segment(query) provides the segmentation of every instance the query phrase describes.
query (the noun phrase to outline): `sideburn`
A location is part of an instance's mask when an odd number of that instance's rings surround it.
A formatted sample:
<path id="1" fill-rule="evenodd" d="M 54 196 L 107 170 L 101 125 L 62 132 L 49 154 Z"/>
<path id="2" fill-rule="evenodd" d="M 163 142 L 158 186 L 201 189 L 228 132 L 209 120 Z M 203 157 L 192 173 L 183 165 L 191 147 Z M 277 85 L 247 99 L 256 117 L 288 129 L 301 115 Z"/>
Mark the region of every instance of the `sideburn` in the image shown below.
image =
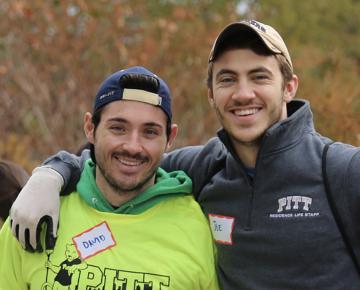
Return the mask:
<path id="1" fill-rule="evenodd" d="M 89 147 L 90 151 L 90 156 L 93 162 L 96 164 L 95 150 L 94 145 L 95 144 L 90 144 L 90 149 Z"/>

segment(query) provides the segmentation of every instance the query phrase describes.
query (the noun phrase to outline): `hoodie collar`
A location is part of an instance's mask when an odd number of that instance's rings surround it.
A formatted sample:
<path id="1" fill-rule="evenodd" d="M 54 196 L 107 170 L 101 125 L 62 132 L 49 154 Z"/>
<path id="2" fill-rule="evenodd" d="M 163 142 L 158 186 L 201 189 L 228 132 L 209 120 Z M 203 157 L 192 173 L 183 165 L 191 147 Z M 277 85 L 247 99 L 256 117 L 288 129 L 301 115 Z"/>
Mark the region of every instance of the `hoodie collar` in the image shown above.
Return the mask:
<path id="1" fill-rule="evenodd" d="M 299 142 L 303 136 L 305 132 L 309 132 L 314 131 L 312 112 L 311 111 L 309 102 L 305 100 L 292 100 L 287 106 L 289 117 L 281 121 L 276 123 L 266 130 L 261 143 L 259 154 L 266 155 L 282 150 Z M 218 131 L 218 136 L 233 156 L 237 156 L 233 147 L 229 136 L 223 128 Z"/>
<path id="2" fill-rule="evenodd" d="M 100 211 L 125 214 L 139 214 L 154 206 L 164 200 L 172 197 L 190 194 L 192 189 L 192 180 L 182 171 L 176 171 L 169 173 L 159 167 L 156 173 L 156 180 L 155 184 L 124 204 L 117 208 L 114 208 L 105 198 L 96 184 L 95 173 L 96 166 L 93 161 L 89 159 L 86 162 L 84 168 L 77 186 L 77 191 L 85 202 L 90 206 Z"/>

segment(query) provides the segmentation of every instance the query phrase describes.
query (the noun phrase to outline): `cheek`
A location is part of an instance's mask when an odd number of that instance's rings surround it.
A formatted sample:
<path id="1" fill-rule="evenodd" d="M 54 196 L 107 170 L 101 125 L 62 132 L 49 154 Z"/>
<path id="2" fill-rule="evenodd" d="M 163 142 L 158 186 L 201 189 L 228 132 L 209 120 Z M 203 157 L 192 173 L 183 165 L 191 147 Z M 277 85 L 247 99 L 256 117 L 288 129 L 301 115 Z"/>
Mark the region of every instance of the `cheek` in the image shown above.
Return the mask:
<path id="1" fill-rule="evenodd" d="M 96 144 L 105 148 L 107 147 L 111 147 L 122 142 L 121 137 L 115 135 L 107 131 L 102 130 L 101 134 L 99 134 L 97 133 L 94 140 L 95 140 L 95 143 L 93 144 Z"/>
<path id="2" fill-rule="evenodd" d="M 161 159 L 168 146 L 167 147 L 167 142 L 165 138 L 164 140 L 163 140 L 156 142 L 151 142 L 147 144 L 146 149 L 148 153 L 149 154 L 151 155 L 153 159 Z"/>
<path id="3" fill-rule="evenodd" d="M 98 136 L 94 144 L 95 151 L 95 155 L 97 160 L 106 160 L 112 153 L 114 151 L 118 148 L 118 143 L 114 143 L 111 138 L 102 138 L 99 136 Z"/>
<path id="4" fill-rule="evenodd" d="M 212 107 L 215 108 L 219 107 L 223 107 L 229 97 L 226 97 L 230 95 L 231 94 L 223 90 L 222 90 L 215 93 L 212 99 L 213 103 Z"/>

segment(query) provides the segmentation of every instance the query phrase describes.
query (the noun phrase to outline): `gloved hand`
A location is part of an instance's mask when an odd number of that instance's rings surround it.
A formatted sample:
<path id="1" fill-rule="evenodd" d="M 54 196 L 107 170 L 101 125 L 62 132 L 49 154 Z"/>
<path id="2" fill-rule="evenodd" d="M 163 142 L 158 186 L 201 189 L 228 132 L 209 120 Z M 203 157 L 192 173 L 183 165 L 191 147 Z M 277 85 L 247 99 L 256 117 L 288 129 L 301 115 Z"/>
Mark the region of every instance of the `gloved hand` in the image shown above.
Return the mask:
<path id="1" fill-rule="evenodd" d="M 64 182 L 63 178 L 57 171 L 45 166 L 34 168 L 32 175 L 19 194 L 12 206 L 10 212 L 10 221 L 12 232 L 21 244 L 24 249 L 31 252 L 37 251 L 42 252 L 42 247 L 40 239 L 40 233 L 44 222 L 46 224 L 45 245 L 46 249 L 54 249 L 59 218 L 60 196 L 60 192 Z"/>

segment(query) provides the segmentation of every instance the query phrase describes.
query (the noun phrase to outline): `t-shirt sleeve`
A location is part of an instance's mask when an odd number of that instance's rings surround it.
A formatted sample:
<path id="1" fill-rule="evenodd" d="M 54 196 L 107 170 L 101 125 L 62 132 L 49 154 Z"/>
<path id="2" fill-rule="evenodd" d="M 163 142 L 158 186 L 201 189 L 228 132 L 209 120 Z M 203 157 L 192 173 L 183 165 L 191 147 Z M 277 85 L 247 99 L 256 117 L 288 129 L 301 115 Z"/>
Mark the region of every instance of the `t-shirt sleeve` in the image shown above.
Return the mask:
<path id="1" fill-rule="evenodd" d="M 9 222 L 9 218 L 1 228 L 0 233 L 0 284 L 0 290 L 17 289 L 28 289 L 26 284 L 21 274 L 22 273 L 21 260 L 21 256 L 20 252 L 24 251 L 14 237 L 11 232 Z"/>

